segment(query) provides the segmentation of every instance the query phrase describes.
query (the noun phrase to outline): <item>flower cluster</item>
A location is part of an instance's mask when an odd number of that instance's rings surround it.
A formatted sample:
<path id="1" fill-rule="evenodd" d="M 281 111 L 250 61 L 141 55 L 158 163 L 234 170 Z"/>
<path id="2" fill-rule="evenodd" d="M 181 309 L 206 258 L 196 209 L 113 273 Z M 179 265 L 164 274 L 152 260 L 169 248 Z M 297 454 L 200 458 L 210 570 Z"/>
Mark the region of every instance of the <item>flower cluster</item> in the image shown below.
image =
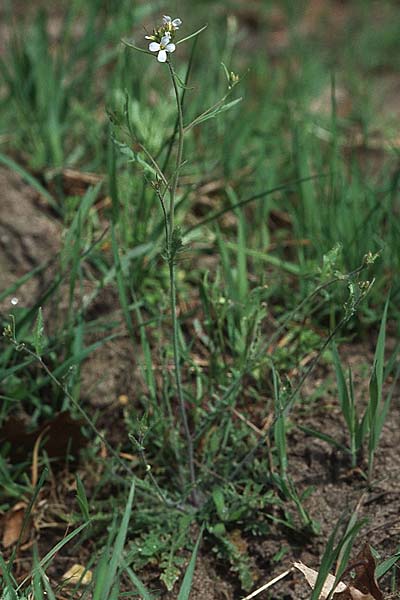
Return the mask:
<path id="1" fill-rule="evenodd" d="M 145 37 L 152 41 L 149 45 L 149 51 L 158 53 L 157 58 L 158 62 L 166 62 L 167 58 L 167 53 L 171 53 L 175 51 L 176 47 L 173 41 L 176 31 L 178 30 L 182 23 L 181 19 L 177 18 L 172 20 L 170 16 L 163 16 L 163 23 L 161 27 L 153 30 L 153 34 Z"/>
<path id="2" fill-rule="evenodd" d="M 182 24 L 182 22 L 180 18 L 176 18 L 172 20 L 170 16 L 163 15 L 163 27 L 165 31 L 166 32 L 170 32 L 172 36 L 179 28 Z"/>

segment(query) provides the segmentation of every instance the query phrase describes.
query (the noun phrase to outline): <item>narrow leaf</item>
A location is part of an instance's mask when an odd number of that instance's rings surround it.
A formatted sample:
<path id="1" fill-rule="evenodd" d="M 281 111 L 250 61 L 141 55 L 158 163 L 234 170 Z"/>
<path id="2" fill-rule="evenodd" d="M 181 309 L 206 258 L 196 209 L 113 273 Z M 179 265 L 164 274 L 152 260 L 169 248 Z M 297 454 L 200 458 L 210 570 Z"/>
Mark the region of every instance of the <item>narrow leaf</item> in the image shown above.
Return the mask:
<path id="1" fill-rule="evenodd" d="M 188 600 L 190 596 L 193 578 L 197 556 L 198 551 L 200 543 L 203 534 L 204 524 L 201 528 L 198 538 L 193 551 L 192 556 L 187 569 L 184 576 L 177 600 Z"/>
<path id="2" fill-rule="evenodd" d="M 125 571 L 132 583 L 135 587 L 139 593 L 143 600 L 153 600 L 153 596 L 151 594 L 140 580 L 129 566 L 125 566 Z"/>
<path id="3" fill-rule="evenodd" d="M 44 326 L 42 309 L 43 308 L 39 307 L 35 326 L 34 333 L 34 346 L 36 354 L 41 357 L 44 345 Z"/>
<path id="4" fill-rule="evenodd" d="M 115 542 L 107 573 L 107 578 L 103 587 L 101 596 L 102 600 L 108 600 L 111 594 L 113 585 L 115 582 L 117 572 L 121 565 L 123 560 L 123 551 L 127 534 L 131 514 L 135 488 L 135 483 L 133 479 L 131 486 L 123 517 L 119 529 Z"/>
<path id="5" fill-rule="evenodd" d="M 86 494 L 85 489 L 81 480 L 78 474 L 76 474 L 76 479 L 77 493 L 76 497 L 83 516 L 86 521 L 90 521 L 89 509 L 89 505 Z"/>

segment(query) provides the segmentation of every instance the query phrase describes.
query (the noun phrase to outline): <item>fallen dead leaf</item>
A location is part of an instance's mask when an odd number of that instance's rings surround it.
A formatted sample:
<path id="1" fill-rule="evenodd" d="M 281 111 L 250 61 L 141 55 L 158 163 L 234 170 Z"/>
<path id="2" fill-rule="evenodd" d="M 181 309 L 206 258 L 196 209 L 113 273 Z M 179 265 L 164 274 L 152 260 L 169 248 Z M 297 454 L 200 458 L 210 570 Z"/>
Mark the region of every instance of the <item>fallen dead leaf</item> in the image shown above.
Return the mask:
<path id="1" fill-rule="evenodd" d="M 328 574 L 319 597 L 322 600 L 328 597 L 331 592 L 333 588 L 342 593 L 344 591 L 348 588 L 344 583 L 338 582 L 335 588 L 334 588 L 335 580 L 335 576 Z M 315 585 L 318 575 L 318 571 L 308 567 L 301 562 L 297 562 L 293 564 L 295 568 L 302 572 L 306 579 L 312 589 L 314 589 Z"/>
<path id="2" fill-rule="evenodd" d="M 344 593 L 334 595 L 334 600 L 383 600 L 383 595 L 378 586 L 375 576 L 375 571 L 376 565 L 369 545 L 366 543 L 362 550 L 356 558 L 354 564 L 349 567 L 355 570 L 356 576 Z"/>
<path id="3" fill-rule="evenodd" d="M 15 544 L 19 540 L 22 530 L 23 523 L 27 506 L 25 502 L 19 502 L 7 512 L 3 518 L 3 529 L 2 544 L 5 549 Z"/>
<path id="4" fill-rule="evenodd" d="M 122 394 L 118 396 L 118 401 L 120 405 L 124 406 L 128 405 L 129 401 L 129 399 L 127 395 L 126 394 Z"/>
<path id="5" fill-rule="evenodd" d="M 365 543 L 365 546 L 356 558 L 355 562 L 349 565 L 347 571 L 355 569 L 356 576 L 347 587 L 343 582 L 339 582 L 332 597 L 333 600 L 383 600 L 384 598 L 382 593 L 378 586 L 375 576 L 375 561 L 372 555 L 369 545 Z M 294 563 L 294 567 L 301 571 L 312 589 L 314 589 L 318 572 L 300 562 Z M 319 598 L 323 600 L 331 593 L 335 580 L 335 576 L 328 574 Z"/>
<path id="6" fill-rule="evenodd" d="M 66 572 L 62 577 L 63 581 L 68 585 L 75 585 L 79 583 L 85 585 L 90 584 L 92 579 L 92 572 L 82 565 L 78 564 L 73 564 Z"/>

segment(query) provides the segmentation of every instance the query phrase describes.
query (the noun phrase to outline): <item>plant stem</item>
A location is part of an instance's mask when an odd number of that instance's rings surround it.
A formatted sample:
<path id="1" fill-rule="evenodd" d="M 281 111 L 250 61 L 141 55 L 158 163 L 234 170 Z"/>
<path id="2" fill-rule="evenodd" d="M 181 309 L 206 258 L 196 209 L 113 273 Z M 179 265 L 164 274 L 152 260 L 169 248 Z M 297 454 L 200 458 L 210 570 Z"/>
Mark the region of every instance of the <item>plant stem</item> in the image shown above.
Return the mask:
<path id="1" fill-rule="evenodd" d="M 170 283 L 170 300 L 172 319 L 172 330 L 175 379 L 180 411 L 186 442 L 188 458 L 188 465 L 192 490 L 192 498 L 193 504 L 198 505 L 196 489 L 196 479 L 194 462 L 193 443 L 189 427 L 187 413 L 183 394 L 180 365 L 180 356 L 177 305 L 176 275 L 175 270 L 175 250 L 173 246 L 175 207 L 176 191 L 182 162 L 184 134 L 183 118 L 181 101 L 176 81 L 176 76 L 172 65 L 168 60 L 168 65 L 173 86 L 176 100 L 178 115 L 178 146 L 175 171 L 172 178 L 170 193 L 169 220 L 169 233 L 167 241 L 169 269 Z"/>
<path id="2" fill-rule="evenodd" d="M 177 107 L 178 115 L 178 147 L 175 170 L 172 178 L 170 194 L 170 211 L 169 215 L 170 221 L 170 236 L 172 236 L 174 225 L 174 216 L 176 192 L 178 183 L 183 154 L 184 129 L 183 122 L 182 106 L 176 81 L 176 76 L 172 65 L 169 61 L 168 63 L 171 79 L 173 84 Z"/>

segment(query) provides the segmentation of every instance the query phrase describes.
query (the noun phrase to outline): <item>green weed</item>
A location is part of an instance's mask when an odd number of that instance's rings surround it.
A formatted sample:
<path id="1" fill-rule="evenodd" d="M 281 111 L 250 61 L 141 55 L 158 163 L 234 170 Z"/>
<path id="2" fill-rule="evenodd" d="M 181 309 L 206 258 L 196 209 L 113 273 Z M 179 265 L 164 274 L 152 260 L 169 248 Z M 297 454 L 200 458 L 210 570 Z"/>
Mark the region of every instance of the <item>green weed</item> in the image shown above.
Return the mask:
<path id="1" fill-rule="evenodd" d="M 336 373 L 338 394 L 341 411 L 347 427 L 349 438 L 349 444 L 346 448 L 337 440 L 328 434 L 312 430 L 306 427 L 301 427 L 304 431 L 313 434 L 329 443 L 335 447 L 346 450 L 350 455 L 352 468 L 362 465 L 361 462 L 365 449 L 367 453 L 368 471 L 368 480 L 371 480 L 373 472 L 374 458 L 388 413 L 393 393 L 399 374 L 398 367 L 394 375 L 394 380 L 385 396 L 383 389 L 385 378 L 390 375 L 395 364 L 398 353 L 398 347 L 394 352 L 386 367 L 384 363 L 385 336 L 387 319 L 388 300 L 384 309 L 376 347 L 375 354 L 369 382 L 367 403 L 361 415 L 356 402 L 356 392 L 354 386 L 351 368 L 349 366 L 347 381 L 337 349 L 333 345 L 333 359 Z"/>

